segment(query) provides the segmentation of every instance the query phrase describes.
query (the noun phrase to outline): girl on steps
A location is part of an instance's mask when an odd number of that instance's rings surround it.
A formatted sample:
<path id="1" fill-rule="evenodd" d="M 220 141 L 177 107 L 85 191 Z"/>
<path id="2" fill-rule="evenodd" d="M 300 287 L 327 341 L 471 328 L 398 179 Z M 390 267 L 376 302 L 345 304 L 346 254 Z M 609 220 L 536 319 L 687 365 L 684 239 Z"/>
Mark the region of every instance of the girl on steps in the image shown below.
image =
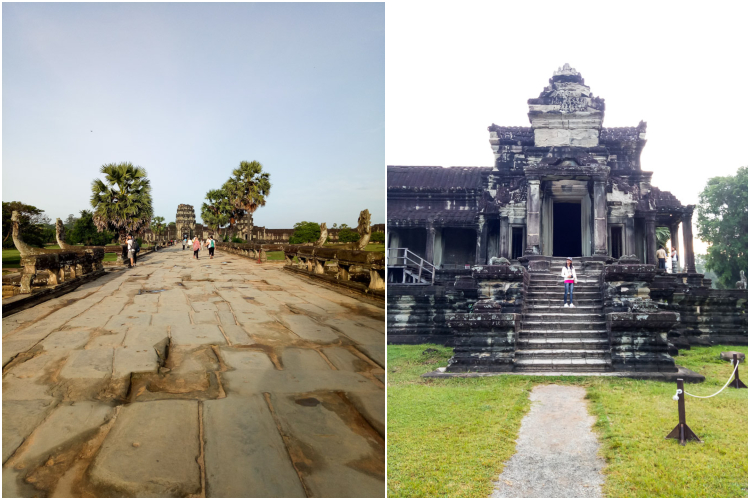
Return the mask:
<path id="1" fill-rule="evenodd" d="M 564 296 L 564 303 L 563 307 L 575 307 L 572 302 L 574 286 L 577 282 L 577 276 L 573 264 L 572 258 L 567 258 L 566 265 L 562 269 L 561 274 L 564 280 L 564 285 L 565 289 Z M 569 293 L 569 299 L 567 298 Z"/>

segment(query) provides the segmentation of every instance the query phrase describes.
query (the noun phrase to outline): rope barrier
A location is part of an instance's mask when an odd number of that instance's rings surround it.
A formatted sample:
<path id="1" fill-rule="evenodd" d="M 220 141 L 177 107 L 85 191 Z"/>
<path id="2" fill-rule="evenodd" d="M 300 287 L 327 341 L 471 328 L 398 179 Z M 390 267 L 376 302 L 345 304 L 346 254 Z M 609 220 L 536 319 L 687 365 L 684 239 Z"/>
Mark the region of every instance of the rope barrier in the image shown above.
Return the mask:
<path id="1" fill-rule="evenodd" d="M 685 390 L 685 394 L 691 396 L 691 397 L 702 398 L 710 398 L 715 396 L 722 392 L 729 384 L 731 382 L 732 378 L 737 370 L 739 363 L 737 363 L 734 368 L 734 369 L 727 382 L 722 388 L 722 389 L 717 392 L 716 393 L 709 396 L 699 396 L 688 393 Z M 675 399 L 674 396 L 673 399 Z M 679 389 L 678 392 L 679 394 Z"/>

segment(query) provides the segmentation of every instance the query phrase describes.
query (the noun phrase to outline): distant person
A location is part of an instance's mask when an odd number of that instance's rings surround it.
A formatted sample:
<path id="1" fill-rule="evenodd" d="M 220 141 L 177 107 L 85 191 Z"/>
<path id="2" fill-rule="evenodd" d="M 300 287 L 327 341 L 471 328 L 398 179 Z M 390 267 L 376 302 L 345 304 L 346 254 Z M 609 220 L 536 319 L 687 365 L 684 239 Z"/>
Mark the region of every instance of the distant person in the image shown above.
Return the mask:
<path id="1" fill-rule="evenodd" d="M 572 302 L 574 286 L 577 282 L 577 278 L 572 259 L 567 257 L 566 264 L 562 269 L 562 273 L 561 274 L 564 280 L 564 285 L 565 289 L 564 296 L 564 303 L 563 307 L 575 307 Z M 567 298 L 569 293 L 569 299 Z"/>
<path id="2" fill-rule="evenodd" d="M 137 240 L 138 239 L 133 239 L 133 262 L 136 266 L 137 264 L 137 260 L 138 254 L 140 250 L 140 246 Z"/>
<path id="3" fill-rule="evenodd" d="M 196 236 L 193 241 L 193 245 L 194 257 L 195 259 L 199 259 L 199 252 L 201 247 L 201 243 L 197 236 Z"/>
<path id="4" fill-rule="evenodd" d="M 133 245 L 134 241 L 132 237 L 133 236 L 129 234 L 127 237 L 126 243 L 127 247 L 127 257 L 130 261 L 130 267 L 135 267 L 134 256 L 135 252 L 134 251 Z"/>
<path id="5" fill-rule="evenodd" d="M 674 247 L 672 247 L 671 257 L 672 263 L 672 273 L 678 273 L 679 271 L 679 262 L 678 258 L 677 249 Z"/>
<path id="6" fill-rule="evenodd" d="M 210 259 L 213 259 L 215 247 L 215 241 L 213 237 L 213 235 L 210 235 L 208 240 L 207 241 L 207 245 L 209 253 Z"/>
<path id="7" fill-rule="evenodd" d="M 184 237 L 183 240 L 183 249 L 184 251 L 187 245 L 187 237 Z"/>
<path id="8" fill-rule="evenodd" d="M 663 247 L 659 247 L 657 251 L 656 256 L 658 260 L 658 269 L 661 269 L 666 270 L 666 256 L 667 258 L 666 252 Z"/>

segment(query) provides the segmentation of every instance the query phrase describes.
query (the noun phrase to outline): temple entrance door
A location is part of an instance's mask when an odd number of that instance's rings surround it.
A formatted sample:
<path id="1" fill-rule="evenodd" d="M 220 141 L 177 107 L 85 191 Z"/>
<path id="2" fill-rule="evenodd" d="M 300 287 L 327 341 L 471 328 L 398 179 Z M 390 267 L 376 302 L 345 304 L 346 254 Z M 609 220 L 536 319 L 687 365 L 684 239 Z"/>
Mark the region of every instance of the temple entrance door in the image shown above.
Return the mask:
<path id="1" fill-rule="evenodd" d="M 561 202 L 555 201 L 553 207 L 553 222 L 552 226 L 553 238 L 553 256 L 568 257 L 575 257 L 582 256 L 582 234 L 581 227 L 582 219 L 580 202 L 568 201 Z"/>

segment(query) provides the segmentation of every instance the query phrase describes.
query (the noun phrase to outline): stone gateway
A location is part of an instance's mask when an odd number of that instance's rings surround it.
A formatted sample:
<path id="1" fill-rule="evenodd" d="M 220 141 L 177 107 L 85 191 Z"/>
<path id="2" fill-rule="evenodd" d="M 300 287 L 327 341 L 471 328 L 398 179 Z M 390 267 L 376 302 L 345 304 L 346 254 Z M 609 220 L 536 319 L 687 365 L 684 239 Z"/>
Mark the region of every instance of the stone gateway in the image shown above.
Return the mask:
<path id="1" fill-rule="evenodd" d="M 566 365 L 574 370 L 599 371 L 623 370 L 676 371 L 670 352 L 693 343 L 747 343 L 747 292 L 743 290 L 711 290 L 711 281 L 696 273 L 692 231 L 693 205 L 683 205 L 675 196 L 651 185 L 652 173 L 641 169 L 641 153 L 646 143 L 646 122 L 633 127 L 603 128 L 605 100 L 593 95 L 579 72 L 567 64 L 555 72 L 539 96 L 528 100 L 530 127 L 488 126 L 495 162 L 492 167 L 462 167 L 388 166 L 388 342 L 405 343 L 437 342 L 457 346 L 449 371 L 538 371 Z M 675 247 L 681 224 L 684 250 L 678 269 L 658 270 L 656 227 L 668 227 Z M 573 257 L 579 279 L 574 298 L 576 309 L 562 309 L 563 288 L 560 271 L 566 257 Z M 414 278 L 417 272 L 435 265 L 434 283 Z"/>

